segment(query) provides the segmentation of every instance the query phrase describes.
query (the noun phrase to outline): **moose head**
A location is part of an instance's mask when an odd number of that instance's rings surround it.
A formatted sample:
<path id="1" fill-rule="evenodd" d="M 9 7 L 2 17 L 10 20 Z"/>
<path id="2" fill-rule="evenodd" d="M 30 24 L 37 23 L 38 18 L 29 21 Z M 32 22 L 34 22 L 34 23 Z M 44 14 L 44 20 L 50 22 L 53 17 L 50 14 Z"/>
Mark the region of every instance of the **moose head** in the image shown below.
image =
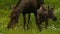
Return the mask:
<path id="1" fill-rule="evenodd" d="M 48 6 L 48 17 L 54 21 L 58 20 L 57 19 L 55 15 L 54 14 L 55 6 L 50 7 L 52 6 Z"/>

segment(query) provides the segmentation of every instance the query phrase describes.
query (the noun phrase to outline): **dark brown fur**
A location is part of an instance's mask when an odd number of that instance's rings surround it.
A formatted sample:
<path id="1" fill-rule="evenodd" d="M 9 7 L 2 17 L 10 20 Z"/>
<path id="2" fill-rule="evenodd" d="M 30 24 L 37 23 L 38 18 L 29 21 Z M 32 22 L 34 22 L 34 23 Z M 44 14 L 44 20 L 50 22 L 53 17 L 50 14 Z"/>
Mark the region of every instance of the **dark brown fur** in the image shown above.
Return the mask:
<path id="1" fill-rule="evenodd" d="M 44 5 L 40 5 L 42 6 L 38 9 L 37 14 L 37 18 L 38 22 L 36 23 L 39 30 L 41 31 L 42 29 L 42 24 L 41 26 L 42 22 L 46 21 L 45 22 L 45 28 L 47 28 L 48 24 L 48 19 L 53 19 L 54 21 L 58 19 L 55 17 L 53 11 L 54 13 L 54 8 L 53 7 L 49 8 L 51 7 L 47 7 Z"/>
<path id="2" fill-rule="evenodd" d="M 27 13 L 29 17 L 28 18 L 28 23 L 29 25 L 30 15 L 32 13 L 34 13 L 36 20 L 36 24 L 37 22 L 37 16 L 36 18 L 37 14 L 37 9 L 39 9 L 40 5 L 44 3 L 44 0 L 22 0 L 18 2 L 16 6 L 16 8 L 15 6 L 11 13 L 10 18 L 10 20 L 7 27 L 8 29 L 12 27 L 12 25 L 16 24 L 18 22 L 19 14 L 22 13 L 23 14 L 24 22 L 24 27 L 25 29 L 26 19 L 26 15 Z"/>

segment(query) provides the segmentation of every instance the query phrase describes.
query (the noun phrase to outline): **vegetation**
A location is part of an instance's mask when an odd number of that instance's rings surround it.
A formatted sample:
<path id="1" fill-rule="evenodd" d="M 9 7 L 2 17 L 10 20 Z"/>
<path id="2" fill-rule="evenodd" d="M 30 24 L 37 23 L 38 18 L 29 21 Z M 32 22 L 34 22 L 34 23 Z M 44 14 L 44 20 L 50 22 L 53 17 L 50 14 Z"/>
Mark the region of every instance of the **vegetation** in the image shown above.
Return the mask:
<path id="1" fill-rule="evenodd" d="M 49 25 L 48 29 L 45 29 L 44 27 L 44 23 L 41 25 L 43 25 L 43 29 L 40 33 L 40 31 L 38 31 L 38 29 L 35 23 L 34 14 L 31 14 L 31 17 L 30 22 L 32 23 L 28 24 L 31 26 L 29 26 L 29 30 L 24 30 L 23 27 L 23 18 L 22 14 L 20 14 L 19 23 L 16 24 L 14 28 L 14 29 L 7 30 L 7 28 L 6 27 L 10 19 L 9 16 L 11 12 L 10 7 L 11 4 L 17 5 L 16 4 L 18 0 L 0 0 L 0 34 L 60 34 L 60 8 L 59 8 L 60 6 L 59 2 L 60 4 L 59 0 L 45 0 L 45 5 L 56 5 L 55 16 L 57 17 L 57 21 L 55 21 L 49 20 Z"/>

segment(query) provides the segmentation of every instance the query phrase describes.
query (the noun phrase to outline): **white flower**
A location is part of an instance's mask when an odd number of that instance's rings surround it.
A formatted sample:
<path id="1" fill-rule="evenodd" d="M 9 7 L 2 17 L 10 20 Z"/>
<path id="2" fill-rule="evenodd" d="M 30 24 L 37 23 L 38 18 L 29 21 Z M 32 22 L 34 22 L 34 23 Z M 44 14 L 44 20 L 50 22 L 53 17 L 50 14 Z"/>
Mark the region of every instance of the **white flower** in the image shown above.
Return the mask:
<path id="1" fill-rule="evenodd" d="M 52 26 L 53 31 L 54 30 L 56 30 L 56 28 L 54 24 Z"/>

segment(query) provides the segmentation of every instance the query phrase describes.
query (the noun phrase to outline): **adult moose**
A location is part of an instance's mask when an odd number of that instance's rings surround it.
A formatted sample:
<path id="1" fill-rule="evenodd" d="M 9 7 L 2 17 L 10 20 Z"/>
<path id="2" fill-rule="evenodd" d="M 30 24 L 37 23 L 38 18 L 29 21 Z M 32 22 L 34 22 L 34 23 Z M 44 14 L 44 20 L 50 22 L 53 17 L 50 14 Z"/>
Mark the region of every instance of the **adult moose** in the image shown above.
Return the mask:
<path id="1" fill-rule="evenodd" d="M 47 28 L 48 24 L 48 19 L 52 19 L 54 21 L 58 20 L 57 19 L 54 14 L 54 11 L 55 7 L 48 6 L 48 7 L 44 5 L 41 5 L 39 9 L 37 11 L 37 21 L 39 22 L 36 23 L 39 30 L 41 31 L 42 29 L 42 22 L 46 21 L 45 22 L 45 28 Z"/>
<path id="2" fill-rule="evenodd" d="M 12 27 L 12 26 L 18 22 L 19 14 L 22 13 L 23 14 L 24 22 L 24 27 L 25 29 L 26 19 L 26 14 L 28 14 L 28 23 L 29 25 L 30 15 L 32 13 L 34 13 L 36 20 L 36 24 L 37 22 L 37 9 L 39 9 L 40 5 L 42 5 L 44 2 L 44 0 L 19 0 L 19 1 L 16 6 L 17 7 L 14 7 L 12 11 L 10 16 L 10 20 L 7 27 L 8 29 Z M 27 28 L 28 30 L 28 26 L 27 24 Z"/>

